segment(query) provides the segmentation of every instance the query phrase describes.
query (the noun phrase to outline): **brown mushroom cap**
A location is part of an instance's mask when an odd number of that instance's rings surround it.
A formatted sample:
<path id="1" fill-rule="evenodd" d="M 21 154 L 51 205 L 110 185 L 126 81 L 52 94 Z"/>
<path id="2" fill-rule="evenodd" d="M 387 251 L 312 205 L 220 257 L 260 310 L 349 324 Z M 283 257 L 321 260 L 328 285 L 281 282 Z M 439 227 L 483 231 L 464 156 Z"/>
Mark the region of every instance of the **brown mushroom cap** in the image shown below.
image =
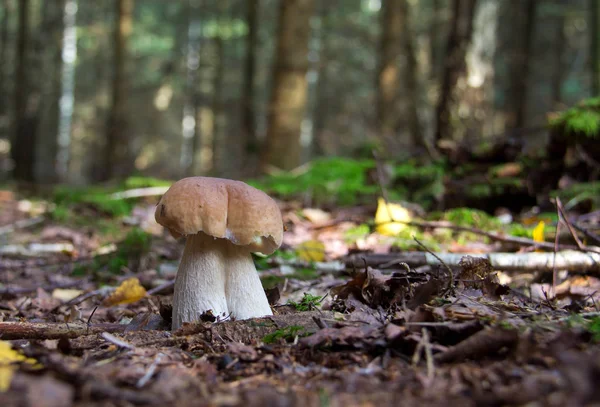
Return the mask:
<path id="1" fill-rule="evenodd" d="M 282 244 L 283 228 L 281 213 L 275 201 L 263 192 L 240 181 L 206 177 L 189 177 L 178 181 L 171 186 L 158 203 L 155 214 L 156 221 L 168 229 L 174 236 L 183 235 L 192 235 L 201 232 L 216 238 L 226 238 L 236 245 L 247 246 L 250 251 L 271 254 Z"/>

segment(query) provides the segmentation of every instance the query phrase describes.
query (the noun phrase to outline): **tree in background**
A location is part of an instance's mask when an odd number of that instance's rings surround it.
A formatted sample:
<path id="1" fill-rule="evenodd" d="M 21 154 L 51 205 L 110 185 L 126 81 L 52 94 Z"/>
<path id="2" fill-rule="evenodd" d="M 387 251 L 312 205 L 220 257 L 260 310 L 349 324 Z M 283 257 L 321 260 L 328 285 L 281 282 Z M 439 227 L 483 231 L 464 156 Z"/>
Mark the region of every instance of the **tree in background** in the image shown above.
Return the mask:
<path id="1" fill-rule="evenodd" d="M 596 0 L 589 0 L 589 26 L 591 74 L 592 78 L 591 83 L 591 88 L 592 96 L 600 96 L 600 18 L 600 3 Z"/>
<path id="2" fill-rule="evenodd" d="M 313 12 L 314 0 L 289 0 L 280 2 L 280 12 L 278 20 L 277 43 L 274 70 L 274 80 L 268 114 L 269 120 L 266 140 L 262 151 L 261 166 L 264 172 L 271 167 L 287 170 L 293 169 L 301 164 L 300 130 L 305 111 L 307 99 L 307 82 L 306 75 L 308 68 L 308 45 L 310 34 L 310 18 Z"/>
<path id="3" fill-rule="evenodd" d="M 106 131 L 106 140 L 104 156 L 104 173 L 100 178 L 106 180 L 128 174 L 133 168 L 133 161 L 130 156 L 130 137 L 128 129 L 127 95 L 129 88 L 129 82 L 127 73 L 128 47 L 128 40 L 132 33 L 134 0 L 115 0 L 116 16 L 114 32 L 114 70 L 112 84 L 112 98 Z"/>
<path id="4" fill-rule="evenodd" d="M 466 65 L 465 57 L 468 46 L 470 42 L 473 30 L 473 22 L 477 0 L 452 0 L 452 13 L 450 31 L 448 36 L 442 81 L 438 102 L 436 108 L 436 128 L 434 137 L 436 143 L 445 138 L 452 139 L 451 115 L 450 108 L 455 87 L 461 74 L 464 74 Z"/>
<path id="5" fill-rule="evenodd" d="M 513 36 L 511 43 L 514 47 L 508 60 L 510 65 L 509 68 L 510 82 L 508 96 L 509 96 L 506 108 L 506 129 L 520 129 L 525 127 L 525 120 L 527 104 L 527 93 L 528 83 L 531 61 L 530 57 L 533 50 L 533 44 L 536 18 L 535 18 L 537 2 L 534 0 L 512 0 L 511 9 L 512 13 L 511 22 Z"/>
<path id="6" fill-rule="evenodd" d="M 379 128 L 379 136 L 383 146 L 389 147 L 394 145 L 394 139 L 398 137 L 406 144 L 414 146 L 423 146 L 424 142 L 419 123 L 417 107 L 418 83 L 416 73 L 416 60 L 414 55 L 412 33 L 410 27 L 409 7 L 406 0 L 383 0 L 380 13 L 382 32 L 380 43 L 380 57 L 377 79 L 377 117 Z"/>
<path id="7" fill-rule="evenodd" d="M 27 55 L 30 44 L 29 27 L 29 0 L 21 0 L 18 5 L 18 29 L 15 76 L 16 81 L 14 98 L 15 120 L 15 130 L 11 153 L 14 164 L 13 177 L 19 181 L 27 181 L 32 182 L 34 179 L 34 173 L 33 162 L 35 154 L 35 140 L 34 133 L 27 126 L 27 100 L 29 84 L 28 81 L 28 72 Z"/>
<path id="8" fill-rule="evenodd" d="M 247 32 L 245 40 L 245 54 L 243 76 L 242 115 L 242 132 L 245 138 L 245 151 L 248 170 L 255 168 L 256 164 L 256 156 L 258 152 L 258 142 L 256 132 L 256 126 L 255 117 L 256 113 L 254 104 L 255 102 L 254 82 L 256 65 L 256 51 L 258 36 L 258 22 L 259 0 L 246 0 L 246 18 Z"/>

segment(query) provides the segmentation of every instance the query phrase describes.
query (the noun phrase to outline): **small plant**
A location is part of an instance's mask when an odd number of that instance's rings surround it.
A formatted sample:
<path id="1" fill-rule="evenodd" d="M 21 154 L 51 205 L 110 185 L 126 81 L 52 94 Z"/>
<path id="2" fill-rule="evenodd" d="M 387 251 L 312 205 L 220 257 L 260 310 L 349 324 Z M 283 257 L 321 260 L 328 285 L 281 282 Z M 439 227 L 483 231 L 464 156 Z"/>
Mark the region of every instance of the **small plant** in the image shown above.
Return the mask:
<path id="1" fill-rule="evenodd" d="M 263 337 L 263 342 L 266 344 L 271 344 L 279 342 L 280 340 L 284 340 L 288 342 L 294 341 L 296 337 L 301 336 L 307 336 L 307 334 L 304 327 L 295 325 L 291 325 L 268 334 Z"/>
<path id="2" fill-rule="evenodd" d="M 564 133 L 569 133 L 588 138 L 598 138 L 600 135 L 600 97 L 585 99 L 577 105 L 550 118 L 549 123 L 551 127 L 555 128 L 564 129 Z"/>
<path id="3" fill-rule="evenodd" d="M 303 298 L 298 302 L 288 301 L 288 305 L 293 306 L 297 310 L 302 312 L 317 309 L 318 305 L 320 305 L 326 296 L 321 297 L 313 295 L 309 293 L 304 293 Z"/>
<path id="4" fill-rule="evenodd" d="M 589 322 L 587 327 L 588 331 L 592 334 L 592 339 L 596 342 L 600 342 L 600 317 L 597 316 L 592 318 Z"/>

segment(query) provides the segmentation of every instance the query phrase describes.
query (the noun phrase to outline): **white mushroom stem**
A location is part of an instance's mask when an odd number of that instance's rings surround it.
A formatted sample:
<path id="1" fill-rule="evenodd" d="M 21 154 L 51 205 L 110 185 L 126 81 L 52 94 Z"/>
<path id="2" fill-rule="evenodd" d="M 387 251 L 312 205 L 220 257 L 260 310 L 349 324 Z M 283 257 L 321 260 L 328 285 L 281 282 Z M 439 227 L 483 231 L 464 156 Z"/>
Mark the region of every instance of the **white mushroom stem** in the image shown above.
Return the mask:
<path id="1" fill-rule="evenodd" d="M 186 244 L 176 277 L 173 300 L 172 329 L 176 330 L 185 322 L 193 322 L 198 321 L 201 315 L 208 310 L 212 310 L 213 314 L 222 318 L 229 314 L 225 293 L 226 279 L 225 271 L 226 259 L 225 259 L 228 241 L 224 239 L 216 239 L 203 233 L 187 236 Z"/>
<path id="2" fill-rule="evenodd" d="M 272 315 L 272 311 L 266 296 L 261 282 L 253 261 L 251 254 L 246 247 L 235 245 L 226 240 L 228 247 L 226 265 L 226 285 L 225 292 L 227 300 L 227 306 L 232 316 L 239 320 Z"/>

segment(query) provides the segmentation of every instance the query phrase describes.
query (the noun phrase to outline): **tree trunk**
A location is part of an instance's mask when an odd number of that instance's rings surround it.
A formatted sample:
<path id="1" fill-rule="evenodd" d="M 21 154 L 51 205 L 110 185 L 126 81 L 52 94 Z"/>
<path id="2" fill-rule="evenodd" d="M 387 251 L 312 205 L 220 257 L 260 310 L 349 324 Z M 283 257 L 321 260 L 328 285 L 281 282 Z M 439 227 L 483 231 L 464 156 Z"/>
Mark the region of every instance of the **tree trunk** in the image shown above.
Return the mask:
<path id="1" fill-rule="evenodd" d="M 525 122 L 527 102 L 527 94 L 528 76 L 530 68 L 530 59 L 532 51 L 535 27 L 536 0 L 512 0 L 512 8 L 514 15 L 512 24 L 514 24 L 513 35 L 513 43 L 516 47 L 512 56 L 509 61 L 511 67 L 510 72 L 510 83 L 508 97 L 509 104 L 507 108 L 506 128 L 515 130 L 525 127 Z"/>
<path id="2" fill-rule="evenodd" d="M 16 57 L 14 100 L 15 116 L 15 131 L 11 154 L 14 164 L 13 176 L 18 181 L 34 182 L 35 133 L 33 128 L 32 130 L 28 119 L 28 102 L 29 82 L 27 56 L 30 44 L 29 25 L 29 0 L 20 0 L 18 10 L 18 31 Z"/>
<path id="3" fill-rule="evenodd" d="M 443 138 L 452 138 L 452 127 L 450 121 L 450 107 L 452 100 L 454 89 L 460 76 L 465 73 L 466 62 L 465 60 L 466 52 L 472 36 L 474 15 L 477 0 L 452 0 L 452 13 L 450 31 L 448 36 L 442 81 L 439 98 L 436 109 L 436 119 L 435 142 L 437 143 Z"/>
<path id="4" fill-rule="evenodd" d="M 331 0 L 320 4 L 320 23 L 319 42 L 320 46 L 317 67 L 317 85 L 315 90 L 314 105 L 312 110 L 313 124 L 313 133 L 312 152 L 313 156 L 319 156 L 326 155 L 328 150 L 325 138 L 325 131 L 329 108 L 327 101 L 329 78 L 328 72 L 330 45 L 329 41 L 332 31 L 332 26 L 331 19 L 336 8 L 340 4 Z"/>
<path id="5" fill-rule="evenodd" d="M 128 42 L 132 31 L 134 0 L 115 0 L 116 18 L 114 32 L 114 58 L 113 62 L 114 70 L 112 84 L 112 101 L 110 111 L 108 115 L 104 163 L 104 180 L 127 175 L 133 168 L 130 147 L 127 116 L 127 95 L 129 88 L 129 83 L 127 74 Z"/>
<path id="6" fill-rule="evenodd" d="M 182 133 L 182 146 L 180 156 L 180 161 L 182 176 L 190 176 L 195 174 L 196 166 L 196 158 L 199 148 L 200 128 L 198 121 L 198 103 L 197 86 L 200 63 L 200 51 L 202 32 L 202 26 L 200 4 L 194 0 L 190 0 L 187 7 L 188 13 L 187 42 L 186 69 L 186 99 L 183 110 Z"/>
<path id="7" fill-rule="evenodd" d="M 432 0 L 431 19 L 429 26 L 429 61 L 430 65 L 429 72 L 429 76 L 430 80 L 434 81 L 438 78 L 440 61 L 438 49 L 440 40 L 440 30 L 441 20 L 440 16 L 441 7 L 440 0 Z"/>
<path id="8" fill-rule="evenodd" d="M 310 35 L 310 18 L 313 10 L 314 0 L 288 0 L 280 2 L 280 12 L 278 20 L 277 43 L 274 72 L 274 79 L 269 109 L 269 121 L 266 140 L 261 161 L 262 170 L 266 171 L 273 167 L 286 170 L 292 169 L 300 165 L 302 154 L 300 140 L 301 126 L 305 111 L 307 99 L 308 44 Z"/>
<path id="9" fill-rule="evenodd" d="M 68 175 L 70 155 L 71 129 L 74 107 L 75 73 L 75 65 L 77 54 L 77 43 L 76 16 L 78 7 L 77 0 L 67 0 L 64 9 L 64 26 L 62 50 L 61 95 L 59 110 L 58 139 L 58 149 L 56 159 L 56 172 L 59 180 L 63 182 L 68 181 Z"/>
<path id="10" fill-rule="evenodd" d="M 246 0 L 246 23 L 248 30 L 245 41 L 246 53 L 244 63 L 243 93 L 242 98 L 242 132 L 245 138 L 246 171 L 253 173 L 256 167 L 256 156 L 259 150 L 258 142 L 256 134 L 254 81 L 256 65 L 256 51 L 258 39 L 258 20 L 259 0 Z"/>
<path id="11" fill-rule="evenodd" d="M 393 148 L 398 141 L 414 146 L 423 146 L 423 140 L 419 123 L 417 107 L 417 99 L 418 95 L 415 58 L 410 27 L 409 5 L 406 0 L 383 0 L 381 11 L 382 34 L 380 44 L 380 59 L 377 86 L 378 91 L 377 106 L 380 142 L 384 148 Z"/>
<path id="12" fill-rule="evenodd" d="M 7 61 L 8 52 L 9 26 L 9 22 L 12 16 L 13 5 L 11 0 L 2 0 L 1 6 L 3 10 L 2 22 L 0 20 L 0 61 Z M 5 135 L 10 127 L 9 113 L 7 108 L 8 104 L 7 91 L 6 85 L 7 67 L 5 63 L 0 66 L 0 137 Z"/>
<path id="13" fill-rule="evenodd" d="M 600 5 L 598 0 L 589 0 L 590 13 L 589 11 L 590 26 L 589 30 L 590 36 L 590 55 L 592 83 L 591 89 L 593 98 L 594 97 L 600 96 L 600 48 L 599 50 L 600 42 Z"/>

